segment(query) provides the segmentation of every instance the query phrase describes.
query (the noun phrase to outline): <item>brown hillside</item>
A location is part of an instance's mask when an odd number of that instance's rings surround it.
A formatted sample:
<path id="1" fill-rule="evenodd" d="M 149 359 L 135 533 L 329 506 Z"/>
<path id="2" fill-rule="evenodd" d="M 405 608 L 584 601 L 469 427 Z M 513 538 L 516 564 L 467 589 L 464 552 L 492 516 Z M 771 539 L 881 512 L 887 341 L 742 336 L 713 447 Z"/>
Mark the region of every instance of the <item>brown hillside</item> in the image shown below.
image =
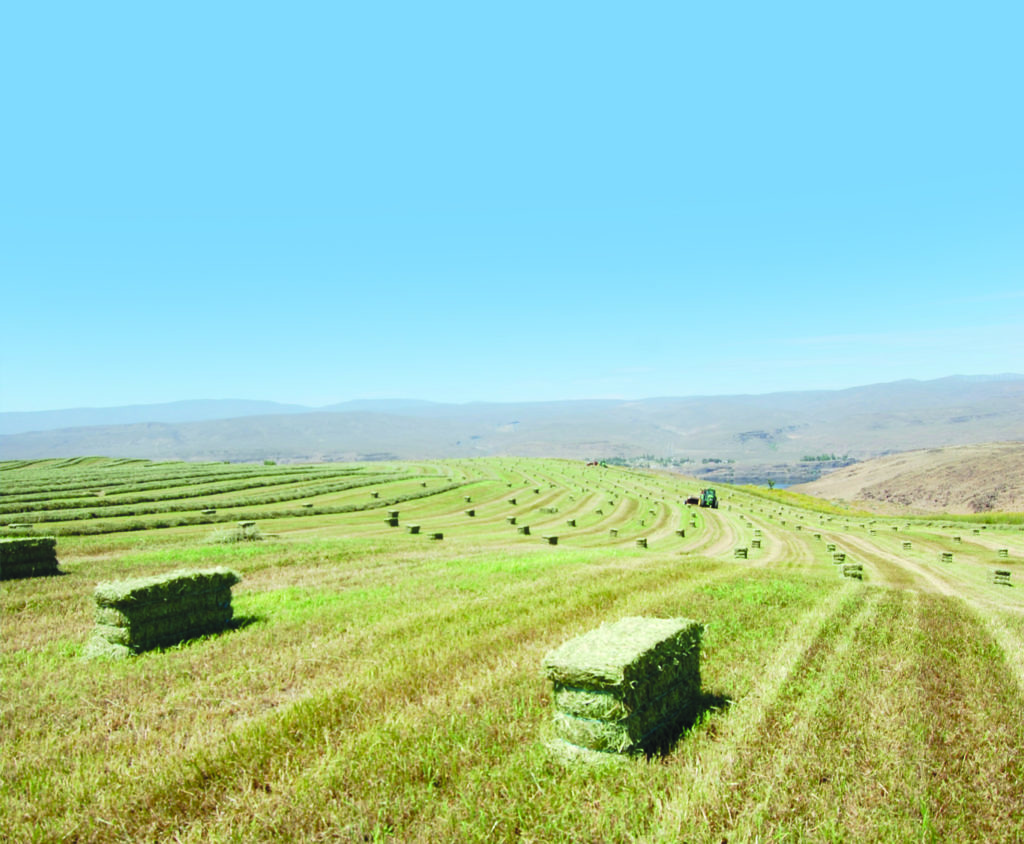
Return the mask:
<path id="1" fill-rule="evenodd" d="M 882 509 L 969 514 L 993 511 L 1008 512 L 1024 512 L 1024 442 L 1002 442 L 911 451 L 870 460 L 835 471 L 814 482 L 791 487 L 796 491 L 831 500 L 838 499 L 851 502 L 862 502 L 877 510 Z"/>

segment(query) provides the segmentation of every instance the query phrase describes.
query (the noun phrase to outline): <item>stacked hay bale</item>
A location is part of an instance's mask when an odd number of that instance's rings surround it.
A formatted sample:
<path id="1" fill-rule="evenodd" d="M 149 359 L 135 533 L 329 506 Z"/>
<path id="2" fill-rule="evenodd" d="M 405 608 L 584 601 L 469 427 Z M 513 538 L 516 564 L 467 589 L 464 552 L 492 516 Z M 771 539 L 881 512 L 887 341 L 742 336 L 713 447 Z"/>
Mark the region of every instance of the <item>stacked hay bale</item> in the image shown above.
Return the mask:
<path id="1" fill-rule="evenodd" d="M 576 756 L 587 751 L 624 754 L 650 750 L 696 713 L 700 700 L 700 677 L 699 654 L 703 625 L 690 619 L 665 619 L 630 617 L 601 627 L 566 642 L 545 656 L 542 667 L 554 686 L 554 729 L 557 737 L 551 748 L 565 755 Z"/>
<path id="2" fill-rule="evenodd" d="M 178 571 L 155 577 L 98 584 L 94 592 L 96 623 L 92 639 L 87 647 L 87 655 L 125 656 L 158 647 L 170 645 L 198 636 L 224 629 L 232 621 L 231 587 L 242 579 L 234 571 L 224 568 L 206 570 Z"/>
<path id="3" fill-rule="evenodd" d="M 863 565 L 860 563 L 851 563 L 842 563 L 839 567 L 839 572 L 841 577 L 863 580 Z"/>
<path id="4" fill-rule="evenodd" d="M 27 538 L 8 538 L 0 539 L 0 580 L 15 579 L 59 574 L 55 537 L 29 537 Z"/>

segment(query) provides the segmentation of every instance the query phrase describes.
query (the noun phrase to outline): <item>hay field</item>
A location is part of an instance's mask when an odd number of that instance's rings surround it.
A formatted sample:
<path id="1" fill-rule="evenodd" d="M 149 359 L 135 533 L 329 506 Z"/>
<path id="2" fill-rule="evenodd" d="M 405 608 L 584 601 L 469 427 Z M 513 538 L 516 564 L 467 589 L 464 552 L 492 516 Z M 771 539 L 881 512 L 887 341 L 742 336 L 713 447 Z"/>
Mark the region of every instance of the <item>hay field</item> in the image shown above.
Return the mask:
<path id="1" fill-rule="evenodd" d="M 890 519 L 783 492 L 719 486 L 720 510 L 693 509 L 683 503 L 700 485 L 675 476 L 535 458 L 300 466 L 158 463 L 96 459 L 0 463 L 1 536 L 56 536 L 61 576 L 3 581 L 0 594 L 0 839 L 15 841 L 962 841 L 1020 841 L 1024 801 L 1024 537 L 1019 525 L 933 517 Z M 552 725 L 552 691 L 540 665 L 545 654 L 576 635 L 628 616 L 692 618 L 706 623 L 701 655 L 702 709 L 694 724 L 656 754 L 615 766 L 567 766 L 544 749 Z M 92 593 L 97 583 L 218 565 L 235 570 L 234 629 L 115 662 L 83 658 L 93 625 Z M 840 577 L 836 554 L 863 566 L 863 581 Z M 231 531 L 241 521 L 255 521 L 259 540 Z M 991 580 L 996 568 L 1011 571 L 1010 587 Z"/>

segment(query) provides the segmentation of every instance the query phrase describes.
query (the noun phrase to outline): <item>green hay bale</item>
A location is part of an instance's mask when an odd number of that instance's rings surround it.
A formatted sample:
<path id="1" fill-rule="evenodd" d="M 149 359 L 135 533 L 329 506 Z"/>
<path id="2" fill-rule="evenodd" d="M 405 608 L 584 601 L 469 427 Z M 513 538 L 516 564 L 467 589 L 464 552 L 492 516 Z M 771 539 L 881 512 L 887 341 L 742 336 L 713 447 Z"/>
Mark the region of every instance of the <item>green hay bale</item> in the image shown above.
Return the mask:
<path id="1" fill-rule="evenodd" d="M 238 574 L 225 568 L 207 570 L 177 571 L 161 576 L 98 584 L 94 591 L 96 625 L 90 642 L 86 649 L 86 656 L 122 656 L 172 644 L 224 629 L 232 621 L 231 587 L 241 580 Z"/>
<path id="2" fill-rule="evenodd" d="M 136 606 L 148 606 L 163 602 L 170 602 L 192 597 L 196 594 L 230 587 L 240 582 L 241 578 L 236 572 L 222 567 L 205 570 L 181 570 L 158 576 L 98 584 L 93 592 L 97 607 L 112 607 L 120 609 Z"/>
<path id="3" fill-rule="evenodd" d="M 558 737 L 574 745 L 600 752 L 625 753 L 643 749 L 695 713 L 700 700 L 699 648 L 704 625 L 688 619 L 627 618 L 572 639 L 546 655 L 542 666 L 554 685 L 554 728 Z"/>
<path id="4" fill-rule="evenodd" d="M 622 717 L 597 718 L 581 716 L 559 709 L 554 712 L 554 728 L 557 735 L 570 743 L 592 750 L 616 753 L 627 753 L 649 746 L 655 738 L 671 727 L 680 723 L 695 714 L 700 701 L 700 684 L 691 682 L 688 678 L 665 693 L 649 701 L 647 705 Z M 590 693 L 596 698 L 602 697 L 601 693 Z"/>
<path id="5" fill-rule="evenodd" d="M 0 580 L 15 579 L 59 574 L 55 537 L 27 537 L 23 538 L 0 538 Z"/>
<path id="6" fill-rule="evenodd" d="M 207 538 L 207 542 L 215 544 L 227 544 L 256 541 L 262 541 L 265 537 L 252 521 L 248 523 L 239 523 L 239 527 L 231 528 L 223 528 L 212 532 Z"/>
<path id="7" fill-rule="evenodd" d="M 542 664 L 547 677 L 558 686 L 566 688 L 611 693 L 619 698 L 629 713 L 641 708 L 649 698 L 655 697 L 678 683 L 678 675 L 688 676 L 699 690 L 699 648 L 704 625 L 689 619 L 662 619 L 629 617 L 601 627 L 570 640 L 546 654 Z"/>
<path id="8" fill-rule="evenodd" d="M 621 754 L 596 751 L 573 744 L 561 738 L 553 738 L 543 743 L 550 759 L 566 768 L 617 766 L 628 764 L 629 757 Z"/>

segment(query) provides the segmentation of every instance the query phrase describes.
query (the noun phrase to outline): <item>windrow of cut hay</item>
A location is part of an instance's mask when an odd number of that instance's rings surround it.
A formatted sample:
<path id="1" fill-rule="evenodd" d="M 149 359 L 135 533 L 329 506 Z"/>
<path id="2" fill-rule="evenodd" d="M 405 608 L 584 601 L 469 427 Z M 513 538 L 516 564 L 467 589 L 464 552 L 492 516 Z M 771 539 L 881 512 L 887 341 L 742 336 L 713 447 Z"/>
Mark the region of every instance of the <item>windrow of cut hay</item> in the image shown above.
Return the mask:
<path id="1" fill-rule="evenodd" d="M 651 749 L 697 712 L 701 691 L 699 656 L 703 624 L 692 620 L 629 617 L 578 636 L 545 655 L 543 669 L 553 685 L 555 745 L 560 741 L 577 748 L 608 753 L 632 753 Z"/>
<path id="2" fill-rule="evenodd" d="M 240 581 L 240 576 L 230 569 L 216 568 L 207 570 L 177 571 L 160 576 L 97 584 L 94 593 L 96 626 L 86 652 L 88 656 L 123 656 L 177 643 L 192 638 L 225 629 L 232 621 L 231 587 Z"/>
<path id="3" fill-rule="evenodd" d="M 56 538 L 51 536 L 44 537 L 16 538 L 0 538 L 0 580 L 24 578 L 59 574 L 56 552 Z"/>

